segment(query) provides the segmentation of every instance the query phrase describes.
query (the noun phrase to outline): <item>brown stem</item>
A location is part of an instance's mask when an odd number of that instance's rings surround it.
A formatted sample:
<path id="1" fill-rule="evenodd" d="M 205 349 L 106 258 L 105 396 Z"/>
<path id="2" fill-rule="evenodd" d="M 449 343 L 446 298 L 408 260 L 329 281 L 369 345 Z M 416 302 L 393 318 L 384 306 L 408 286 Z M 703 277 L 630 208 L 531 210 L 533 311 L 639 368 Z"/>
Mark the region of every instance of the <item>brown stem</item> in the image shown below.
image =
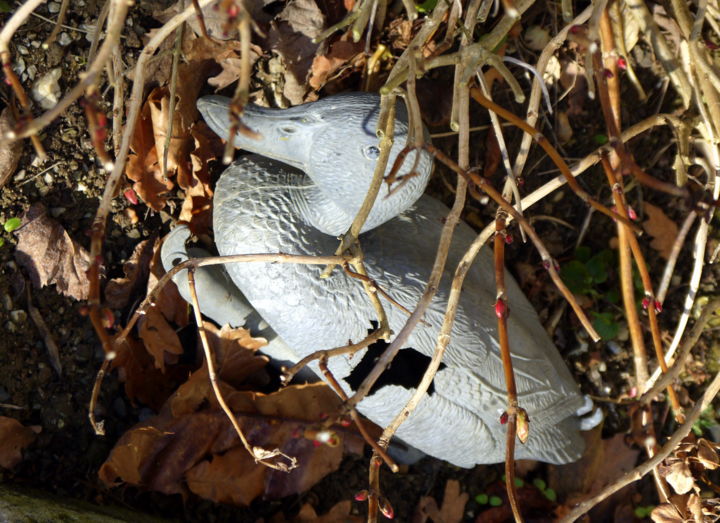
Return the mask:
<path id="1" fill-rule="evenodd" d="M 195 268 L 190 268 L 187 275 L 189 288 L 196 322 L 208 369 L 208 376 L 217 401 L 238 435 L 244 447 L 257 463 L 279 471 L 288 472 L 297 467 L 297 459 L 285 454 L 277 448 L 270 451 L 250 445 L 236 417 L 226 402 L 219 386 L 214 360 L 214 356 L 211 350 L 202 316 L 196 289 L 194 276 Z M 285 464 L 282 460 L 287 461 Z"/>
<path id="2" fill-rule="evenodd" d="M 712 402 L 720 390 L 720 371 L 715 376 L 689 414 L 686 420 L 675 432 L 672 436 L 654 456 L 644 463 L 617 478 L 597 494 L 581 503 L 559 521 L 562 523 L 571 523 L 590 510 L 599 503 L 629 484 L 639 480 L 650 472 L 674 451 L 683 439 L 687 436 L 705 408 Z"/>
<path id="3" fill-rule="evenodd" d="M 622 222 L 636 232 L 641 232 L 639 227 L 606 207 L 593 199 L 578 183 L 572 175 L 567 165 L 555 148 L 551 145 L 541 132 L 532 127 L 512 113 L 503 108 L 486 98 L 478 88 L 472 88 L 470 92 L 471 96 L 479 103 L 489 110 L 494 112 L 504 119 L 512 123 L 525 132 L 530 134 L 539 146 L 544 150 L 559 169 L 561 173 L 565 178 L 566 182 L 575 193 L 584 201 L 598 211 L 614 219 Z"/>

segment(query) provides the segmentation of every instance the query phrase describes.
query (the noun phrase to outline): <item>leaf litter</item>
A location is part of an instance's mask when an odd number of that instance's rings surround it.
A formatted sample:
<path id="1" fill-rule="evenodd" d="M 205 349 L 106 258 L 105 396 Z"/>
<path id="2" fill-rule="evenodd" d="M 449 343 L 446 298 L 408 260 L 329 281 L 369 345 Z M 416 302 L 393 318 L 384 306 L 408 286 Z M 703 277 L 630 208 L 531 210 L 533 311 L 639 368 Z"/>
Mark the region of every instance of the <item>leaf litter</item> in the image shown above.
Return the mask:
<path id="1" fill-rule="evenodd" d="M 338 467 L 343 455 L 345 439 L 357 440 L 357 436 L 348 432 L 346 436 L 339 433 L 332 445 L 320 444 L 308 437 L 314 434 L 313 427 L 320 424 L 326 414 L 339 408 L 341 400 L 324 384 L 294 385 L 266 394 L 256 390 L 267 382 L 265 368 L 269 359 L 256 353 L 265 340 L 253 338 L 244 329 L 218 328 L 207 322 L 205 328 L 219 365 L 219 379 L 223 395 L 238 419 L 252 445 L 266 448 L 277 447 L 287 454 L 297 458 L 301 466 L 287 474 L 257 464 L 241 444 L 229 421 L 220 408 L 211 386 L 206 364 L 192 374 L 165 402 L 158 414 L 138 424 L 123 435 L 100 470 L 100 478 L 110 485 L 119 481 L 169 494 L 186 494 L 190 492 L 217 502 L 246 505 L 259 496 L 274 499 L 305 491 L 326 475 Z"/>
<path id="2" fill-rule="evenodd" d="M 85 273 L 89 267 L 89 252 L 71 238 L 60 224 L 49 215 L 44 205 L 39 202 L 32 205 L 24 215 L 21 226 L 15 231 L 18 241 L 15 253 L 16 262 L 27 271 L 33 287 L 38 288 L 54 284 L 58 292 L 78 300 L 86 300 L 89 294 L 89 281 Z"/>

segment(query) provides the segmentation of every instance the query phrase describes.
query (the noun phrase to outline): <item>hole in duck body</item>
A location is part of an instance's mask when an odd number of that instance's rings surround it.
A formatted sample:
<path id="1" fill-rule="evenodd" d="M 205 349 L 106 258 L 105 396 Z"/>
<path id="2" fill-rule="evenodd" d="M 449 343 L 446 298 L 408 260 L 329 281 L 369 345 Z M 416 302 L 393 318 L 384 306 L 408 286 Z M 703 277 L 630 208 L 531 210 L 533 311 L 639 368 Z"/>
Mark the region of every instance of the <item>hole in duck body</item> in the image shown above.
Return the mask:
<path id="1" fill-rule="evenodd" d="M 373 395 L 384 386 L 391 385 L 398 385 L 410 390 L 416 388 L 420 382 L 432 359 L 409 346 L 400 350 L 388 368 L 383 372 L 370 390 L 368 395 Z M 379 340 L 369 346 L 363 357 L 353 370 L 345 379 L 345 380 L 355 392 L 375 366 L 378 359 L 390 344 L 385 341 Z M 427 393 L 431 395 L 434 393 L 434 379 L 430 385 Z M 439 367 L 438 372 L 447 366 L 442 362 Z M 372 333 L 377 327 L 377 323 L 372 321 L 373 326 Z"/>

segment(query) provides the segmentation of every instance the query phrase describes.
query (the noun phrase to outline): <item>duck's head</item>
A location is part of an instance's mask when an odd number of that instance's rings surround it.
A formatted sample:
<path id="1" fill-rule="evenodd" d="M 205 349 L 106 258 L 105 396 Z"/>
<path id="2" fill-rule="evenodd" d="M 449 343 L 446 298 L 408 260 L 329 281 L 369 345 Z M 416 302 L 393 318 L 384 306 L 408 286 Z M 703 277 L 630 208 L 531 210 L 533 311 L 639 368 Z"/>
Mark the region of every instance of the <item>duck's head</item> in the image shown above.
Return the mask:
<path id="1" fill-rule="evenodd" d="M 372 93 L 348 93 L 283 110 L 269 109 L 251 105 L 245 108 L 241 121 L 260 136 L 258 139 L 238 133 L 234 142 L 235 147 L 259 154 L 299 168 L 309 176 L 325 197 L 336 205 L 334 212 L 342 211 L 345 218 L 319 221 L 333 224 L 331 230 L 322 231 L 335 236 L 346 231 L 359 209 L 370 184 L 380 152 L 376 131 L 380 108 L 380 96 Z M 398 174 L 399 178 L 414 173 L 392 192 L 384 184 L 362 231 L 371 229 L 402 213 L 422 195 L 432 170 L 432 158 L 427 152 L 408 154 Z M 198 108 L 209 126 L 222 138 L 226 138 L 229 130 L 228 98 L 209 95 L 198 100 Z M 394 140 L 386 173 L 390 170 L 399 152 L 407 145 L 408 118 L 404 104 L 399 101 L 397 107 Z M 415 165 L 416 154 L 421 155 Z"/>

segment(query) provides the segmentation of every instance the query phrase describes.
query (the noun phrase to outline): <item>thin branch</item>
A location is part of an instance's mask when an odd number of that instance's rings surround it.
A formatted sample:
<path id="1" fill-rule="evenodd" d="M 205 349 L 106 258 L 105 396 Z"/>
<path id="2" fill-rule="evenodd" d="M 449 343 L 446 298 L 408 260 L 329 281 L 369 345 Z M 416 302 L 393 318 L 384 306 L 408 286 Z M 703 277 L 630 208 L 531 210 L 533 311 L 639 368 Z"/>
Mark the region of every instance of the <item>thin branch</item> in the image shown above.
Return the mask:
<path id="1" fill-rule="evenodd" d="M 643 464 L 624 474 L 611 483 L 599 493 L 581 503 L 559 521 L 561 523 L 571 523 L 590 510 L 599 503 L 629 484 L 639 480 L 649 473 L 674 451 L 683 439 L 687 436 L 705 408 L 711 403 L 720 390 L 720 372 L 713 379 L 705 390 L 700 399 L 696 401 L 694 407 L 689 413 L 687 419 L 675 432 L 672 436 L 654 456 Z"/>
<path id="2" fill-rule="evenodd" d="M 190 294 L 196 323 L 208 368 L 209 379 L 216 399 L 238 435 L 244 447 L 257 463 L 279 471 L 289 472 L 297 467 L 297 458 L 285 454 L 278 448 L 269 451 L 260 447 L 252 446 L 247 439 L 236 417 L 226 402 L 220 389 L 215 366 L 213 354 L 210 348 L 197 294 L 194 276 L 195 268 L 190 268 L 187 275 Z M 268 461 L 276 458 L 283 458 L 287 463 L 278 460 Z"/>

